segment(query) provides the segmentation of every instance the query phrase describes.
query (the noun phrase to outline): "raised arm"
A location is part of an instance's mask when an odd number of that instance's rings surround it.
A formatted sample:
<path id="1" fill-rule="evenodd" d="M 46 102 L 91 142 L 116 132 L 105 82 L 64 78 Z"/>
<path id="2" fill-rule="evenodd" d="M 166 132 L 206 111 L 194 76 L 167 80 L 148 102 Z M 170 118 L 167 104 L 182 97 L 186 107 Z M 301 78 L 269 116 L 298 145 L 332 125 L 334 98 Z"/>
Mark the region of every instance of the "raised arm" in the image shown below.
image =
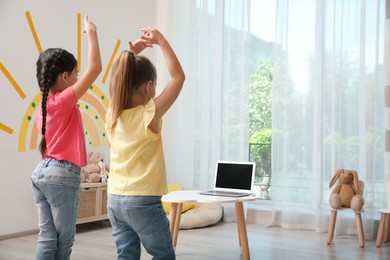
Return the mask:
<path id="1" fill-rule="evenodd" d="M 154 45 L 150 42 L 146 40 L 142 39 L 139 39 L 134 42 L 134 43 L 130 41 L 128 42 L 130 51 L 137 55 L 142 52 L 145 48 L 150 47 L 152 48 L 153 46 Z"/>
<path id="2" fill-rule="evenodd" d="M 93 83 L 96 79 L 102 70 L 102 68 L 100 52 L 95 24 L 88 19 L 88 16 L 85 16 L 84 21 L 84 31 L 87 35 L 88 41 L 88 65 L 86 70 L 73 86 L 74 95 L 77 100 L 80 99 Z"/>
<path id="3" fill-rule="evenodd" d="M 148 27 L 140 30 L 145 34 L 140 38 L 154 44 L 159 45 L 162 51 L 164 58 L 166 64 L 171 78 L 170 78 L 161 94 L 159 96 L 155 97 L 156 111 L 155 117 L 152 122 L 150 126 L 152 129 L 158 125 L 158 123 L 162 117 L 168 110 L 176 100 L 181 90 L 185 80 L 185 75 L 180 63 L 169 43 L 161 33 L 157 30 L 153 28 Z"/>

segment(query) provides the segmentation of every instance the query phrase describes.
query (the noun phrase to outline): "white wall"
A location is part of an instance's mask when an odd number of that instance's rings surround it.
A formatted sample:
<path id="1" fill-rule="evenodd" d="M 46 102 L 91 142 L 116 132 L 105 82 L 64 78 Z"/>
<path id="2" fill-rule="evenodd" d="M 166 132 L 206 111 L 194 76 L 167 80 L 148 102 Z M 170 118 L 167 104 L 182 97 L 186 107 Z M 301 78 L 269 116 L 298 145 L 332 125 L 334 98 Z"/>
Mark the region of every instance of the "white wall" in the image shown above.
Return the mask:
<path id="1" fill-rule="evenodd" d="M 25 152 L 19 152 L 18 148 L 20 129 L 25 114 L 33 99 L 39 92 L 35 75 L 36 69 L 35 65 L 38 55 L 37 46 L 34 41 L 25 12 L 29 11 L 42 48 L 57 47 L 65 48 L 77 57 L 77 13 L 90 16 L 91 20 L 97 25 L 103 64 L 103 72 L 95 83 L 108 95 L 108 82 L 102 83 L 103 76 L 118 39 L 122 42 L 119 50 L 127 49 L 127 41 L 140 37 L 139 29 L 144 26 L 156 26 L 157 6 L 157 0 L 117 0 L 113 1 L 97 0 L 74 0 L 70 1 L 36 0 L 26 1 L 0 0 L 0 62 L 7 70 L 25 94 L 26 98 L 21 98 L 10 81 L 5 75 L 4 71 L 0 70 L 0 173 L 2 185 L 0 191 L 0 237 L 8 235 L 37 229 L 37 213 L 33 200 L 30 181 L 30 174 L 40 159 L 39 152 L 28 148 Z M 81 74 L 85 69 L 87 57 L 86 36 L 82 34 L 82 63 Z M 154 60 L 157 56 L 154 49 L 146 51 L 145 55 Z M 93 148 L 107 152 L 108 146 Z M 29 127 L 26 138 L 28 142 L 32 131 Z M 7 133 L 7 128 L 3 124 L 12 129 L 11 133 Z"/>

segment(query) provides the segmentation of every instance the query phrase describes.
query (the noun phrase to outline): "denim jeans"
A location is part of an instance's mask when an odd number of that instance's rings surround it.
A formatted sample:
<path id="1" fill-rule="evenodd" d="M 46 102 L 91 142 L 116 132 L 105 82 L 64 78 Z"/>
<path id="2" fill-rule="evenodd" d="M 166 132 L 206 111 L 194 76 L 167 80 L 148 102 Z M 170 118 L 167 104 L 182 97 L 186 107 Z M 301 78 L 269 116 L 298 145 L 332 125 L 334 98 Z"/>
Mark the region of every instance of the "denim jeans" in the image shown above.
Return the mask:
<path id="1" fill-rule="evenodd" d="M 66 161 L 59 161 L 52 159 L 45 159 L 39 163 L 33 172 L 31 177 L 33 193 L 38 210 L 39 228 L 38 241 L 36 251 L 36 260 L 54 260 L 70 259 L 71 249 L 73 245 L 76 229 L 76 223 L 80 197 L 80 167 Z"/>
<path id="2" fill-rule="evenodd" d="M 169 222 L 161 203 L 161 197 L 157 196 L 124 196 L 108 194 L 108 216 L 113 229 L 112 236 L 117 248 L 118 260 L 125 260 L 140 259 L 141 251 L 140 242 L 149 254 L 155 259 L 175 259 L 175 254 L 172 243 L 172 239 L 169 227 Z"/>

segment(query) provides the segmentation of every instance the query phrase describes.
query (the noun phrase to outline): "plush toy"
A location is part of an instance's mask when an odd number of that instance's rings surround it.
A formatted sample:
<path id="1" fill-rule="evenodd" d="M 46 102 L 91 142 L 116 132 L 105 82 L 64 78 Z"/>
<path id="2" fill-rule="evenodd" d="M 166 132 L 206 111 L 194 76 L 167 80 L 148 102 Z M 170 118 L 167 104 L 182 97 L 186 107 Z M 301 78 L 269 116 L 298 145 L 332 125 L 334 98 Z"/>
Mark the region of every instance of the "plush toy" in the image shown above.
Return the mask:
<path id="1" fill-rule="evenodd" d="M 330 189 L 336 182 L 338 179 L 338 183 L 335 187 L 331 193 L 329 201 L 331 206 L 335 209 L 347 208 L 351 208 L 355 211 L 360 211 L 364 204 L 364 200 L 362 194 L 362 188 L 364 187 L 359 187 L 359 181 L 357 173 L 355 170 L 341 169 L 337 169 L 329 184 Z"/>
<path id="2" fill-rule="evenodd" d="M 101 182 L 107 182 L 108 178 L 108 168 L 104 162 L 103 159 L 98 163 L 98 164 L 101 170 L 100 171 Z"/>
<path id="3" fill-rule="evenodd" d="M 108 177 L 108 171 L 109 169 L 107 165 L 103 163 L 104 154 L 100 152 L 88 152 L 88 164 L 84 167 L 81 168 L 81 182 L 93 182 L 91 183 L 99 182 L 103 180 L 106 181 Z M 102 172 L 104 173 L 103 175 L 102 177 Z M 103 171 L 102 167 L 104 167 Z"/>
<path id="4" fill-rule="evenodd" d="M 81 182 L 90 182 L 94 183 L 96 182 L 100 182 L 101 179 L 100 174 L 100 168 L 98 164 L 90 163 L 84 167 L 82 167 L 81 172 L 81 178 L 82 178 Z"/>

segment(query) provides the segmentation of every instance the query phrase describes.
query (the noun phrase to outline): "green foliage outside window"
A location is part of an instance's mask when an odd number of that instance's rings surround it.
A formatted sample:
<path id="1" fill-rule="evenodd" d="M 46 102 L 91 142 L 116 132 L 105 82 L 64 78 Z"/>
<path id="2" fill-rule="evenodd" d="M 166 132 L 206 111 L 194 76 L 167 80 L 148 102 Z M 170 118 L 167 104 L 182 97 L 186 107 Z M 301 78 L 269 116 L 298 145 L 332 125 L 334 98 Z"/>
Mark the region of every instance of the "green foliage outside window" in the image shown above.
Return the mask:
<path id="1" fill-rule="evenodd" d="M 270 184 L 271 180 L 271 149 L 272 127 L 272 69 L 272 65 L 270 61 L 266 60 L 259 62 L 255 71 L 250 78 L 249 89 L 249 96 L 250 100 L 249 104 L 250 126 L 250 150 L 249 155 L 251 161 L 255 161 L 257 165 L 255 181 L 257 189 L 255 191 L 257 196 L 261 199 L 271 199 L 271 188 Z"/>

